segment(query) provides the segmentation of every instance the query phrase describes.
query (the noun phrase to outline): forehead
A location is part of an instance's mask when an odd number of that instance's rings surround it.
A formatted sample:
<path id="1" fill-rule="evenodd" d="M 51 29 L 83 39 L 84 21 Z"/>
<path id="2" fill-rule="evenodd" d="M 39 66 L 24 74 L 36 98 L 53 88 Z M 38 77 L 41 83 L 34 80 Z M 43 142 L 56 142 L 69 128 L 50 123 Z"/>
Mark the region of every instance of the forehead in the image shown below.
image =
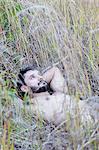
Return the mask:
<path id="1" fill-rule="evenodd" d="M 29 77 L 29 76 L 38 74 L 40 72 L 37 70 L 31 70 L 27 71 L 24 75 L 25 77 Z"/>

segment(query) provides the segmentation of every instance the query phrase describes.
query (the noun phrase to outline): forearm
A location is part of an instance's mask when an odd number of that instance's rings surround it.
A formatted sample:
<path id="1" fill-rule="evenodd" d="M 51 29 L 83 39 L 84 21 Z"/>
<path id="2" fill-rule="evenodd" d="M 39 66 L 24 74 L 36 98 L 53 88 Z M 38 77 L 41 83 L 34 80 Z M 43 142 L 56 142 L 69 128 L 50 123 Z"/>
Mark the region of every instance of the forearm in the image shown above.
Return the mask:
<path id="1" fill-rule="evenodd" d="M 43 79 L 48 83 L 50 83 L 52 80 L 54 76 L 55 72 L 58 68 L 56 67 L 54 67 L 50 69 L 43 74 Z"/>
<path id="2" fill-rule="evenodd" d="M 45 81 L 48 83 L 50 83 L 50 86 L 53 90 L 59 92 L 57 91 L 61 92 L 64 92 L 64 89 L 67 93 L 67 86 L 65 85 L 65 81 L 61 72 L 59 69 L 60 68 L 54 67 L 53 68 L 49 70 L 45 73 L 44 74 L 43 76 Z M 65 86 L 65 90 L 64 88 Z"/>

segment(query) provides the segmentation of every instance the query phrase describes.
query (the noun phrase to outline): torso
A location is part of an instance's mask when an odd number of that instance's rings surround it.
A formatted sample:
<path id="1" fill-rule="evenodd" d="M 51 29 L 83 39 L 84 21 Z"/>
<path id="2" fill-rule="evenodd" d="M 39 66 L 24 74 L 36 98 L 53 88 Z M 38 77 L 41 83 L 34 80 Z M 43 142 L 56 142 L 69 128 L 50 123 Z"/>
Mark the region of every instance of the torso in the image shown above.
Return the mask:
<path id="1" fill-rule="evenodd" d="M 57 125 L 60 123 L 61 123 L 66 120 L 67 120 L 66 116 L 71 115 L 73 117 L 77 117 L 80 113 L 81 121 L 86 124 L 86 121 L 92 122 L 93 121 L 91 115 L 92 107 L 87 104 L 86 101 L 81 101 L 77 102 L 77 100 L 73 97 L 60 92 L 56 92 L 51 95 L 47 92 L 45 92 L 43 93 L 35 94 L 33 99 L 31 99 L 31 105 L 27 106 L 27 110 L 31 111 L 31 109 L 33 113 L 36 114 L 37 117 L 44 118 L 44 120 L 46 120 L 50 122 L 52 122 Z M 98 118 L 97 116 L 96 120 L 97 122 L 97 118 Z M 21 99 L 20 102 L 22 102 Z M 78 110 L 78 114 L 77 113 Z"/>
<path id="2" fill-rule="evenodd" d="M 34 113 L 38 115 L 42 115 L 42 117 L 46 120 L 50 122 L 55 122 L 55 124 L 59 124 L 58 123 L 63 121 L 61 120 L 64 120 L 66 116 L 66 114 L 65 112 L 69 113 L 67 112 L 74 113 L 71 111 L 75 109 L 73 109 L 75 106 L 75 101 L 73 101 L 69 95 L 65 95 L 64 93 L 56 92 L 54 94 L 50 95 L 49 93 L 45 92 L 43 93 L 42 93 L 35 95 L 35 97 L 31 100 L 33 103 L 33 109 Z"/>

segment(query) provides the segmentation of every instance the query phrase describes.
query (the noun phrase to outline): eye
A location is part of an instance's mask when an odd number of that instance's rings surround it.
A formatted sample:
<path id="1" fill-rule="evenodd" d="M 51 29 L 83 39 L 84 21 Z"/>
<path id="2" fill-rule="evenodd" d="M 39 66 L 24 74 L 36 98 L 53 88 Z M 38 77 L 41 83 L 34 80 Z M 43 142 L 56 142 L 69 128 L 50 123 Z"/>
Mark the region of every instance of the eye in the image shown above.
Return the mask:
<path id="1" fill-rule="evenodd" d="M 31 75 L 30 78 L 31 79 L 35 78 L 35 76 L 33 75 Z"/>

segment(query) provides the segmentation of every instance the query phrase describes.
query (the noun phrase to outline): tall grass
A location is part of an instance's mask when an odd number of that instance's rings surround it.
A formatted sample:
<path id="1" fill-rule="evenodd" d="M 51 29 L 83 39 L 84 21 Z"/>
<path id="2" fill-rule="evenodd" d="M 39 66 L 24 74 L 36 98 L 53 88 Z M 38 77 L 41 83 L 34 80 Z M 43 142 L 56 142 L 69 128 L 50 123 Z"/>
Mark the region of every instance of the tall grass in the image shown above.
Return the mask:
<path id="1" fill-rule="evenodd" d="M 91 125 L 83 129 L 79 124 L 77 120 L 74 121 L 74 125 L 72 127 L 70 122 L 68 120 L 67 126 L 65 127 L 68 132 L 63 132 L 62 127 L 56 128 L 52 125 L 50 126 L 43 124 L 42 120 L 37 123 L 33 117 L 33 114 L 26 111 L 24 105 L 24 109 L 19 108 L 19 104 L 17 103 L 16 90 L 11 89 L 16 87 L 17 74 L 20 68 L 24 68 L 26 66 L 31 66 L 36 67 L 43 72 L 49 68 L 56 65 L 61 69 L 63 73 L 68 84 L 68 91 L 70 95 L 75 95 L 78 100 L 87 98 L 93 96 L 99 95 L 99 52 L 98 48 L 99 44 L 99 35 L 98 37 L 99 27 L 98 23 L 99 21 L 99 5 L 98 0 L 94 1 L 70 0 L 37 0 L 33 1 L 25 0 L 1 0 L 0 3 L 0 74 L 0 125 L 1 149 L 5 150 L 10 149 L 10 150 L 23 148 L 26 149 L 41 149 L 47 144 L 50 148 L 50 145 L 57 148 L 62 149 L 62 145 L 66 149 L 82 149 L 86 148 L 91 149 L 98 149 L 97 136 L 97 127 L 95 123 L 94 130 Z M 51 127 L 55 130 L 51 133 Z M 67 119 L 70 120 L 70 115 Z"/>

